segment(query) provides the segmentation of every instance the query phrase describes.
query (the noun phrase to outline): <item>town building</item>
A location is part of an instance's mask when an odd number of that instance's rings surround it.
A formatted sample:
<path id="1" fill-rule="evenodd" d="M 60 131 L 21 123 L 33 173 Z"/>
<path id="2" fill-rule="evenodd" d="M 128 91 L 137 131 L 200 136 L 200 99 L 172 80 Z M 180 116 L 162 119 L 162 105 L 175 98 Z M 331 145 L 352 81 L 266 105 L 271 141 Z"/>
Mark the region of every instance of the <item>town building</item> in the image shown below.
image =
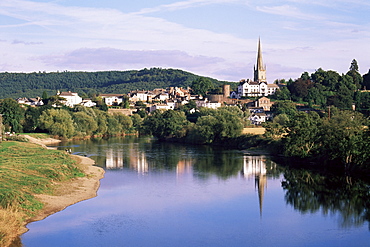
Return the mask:
<path id="1" fill-rule="evenodd" d="M 61 92 L 61 93 L 58 91 L 57 95 L 65 99 L 66 100 L 62 101 L 63 104 L 69 107 L 74 107 L 74 106 L 79 104 L 83 101 L 81 97 L 77 93 L 69 91 L 70 92 Z"/>
<path id="2" fill-rule="evenodd" d="M 122 103 L 124 98 L 124 95 L 122 94 L 99 94 L 100 97 L 104 99 L 105 104 L 108 106 L 116 106 Z"/>

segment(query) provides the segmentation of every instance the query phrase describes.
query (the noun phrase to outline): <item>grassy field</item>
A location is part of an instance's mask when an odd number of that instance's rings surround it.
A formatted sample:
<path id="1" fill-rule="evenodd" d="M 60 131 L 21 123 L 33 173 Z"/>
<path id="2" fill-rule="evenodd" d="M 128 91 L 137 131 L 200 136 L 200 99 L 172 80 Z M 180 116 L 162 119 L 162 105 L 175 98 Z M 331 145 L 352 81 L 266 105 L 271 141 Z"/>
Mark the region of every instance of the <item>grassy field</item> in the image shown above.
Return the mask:
<path id="1" fill-rule="evenodd" d="M 265 128 L 261 127 L 254 127 L 250 128 L 243 128 L 242 134 L 246 134 L 261 135 L 265 133 Z"/>
<path id="2" fill-rule="evenodd" d="M 27 220 L 34 215 L 43 207 L 42 203 L 35 199 L 34 194 L 53 194 L 52 185 L 54 181 L 64 181 L 76 177 L 80 177 L 85 175 L 77 168 L 75 161 L 62 151 L 45 149 L 38 145 L 30 143 L 16 142 L 9 141 L 0 143 L 0 238 L 0 246 L 7 246 L 12 238 L 18 235 L 21 228 Z"/>

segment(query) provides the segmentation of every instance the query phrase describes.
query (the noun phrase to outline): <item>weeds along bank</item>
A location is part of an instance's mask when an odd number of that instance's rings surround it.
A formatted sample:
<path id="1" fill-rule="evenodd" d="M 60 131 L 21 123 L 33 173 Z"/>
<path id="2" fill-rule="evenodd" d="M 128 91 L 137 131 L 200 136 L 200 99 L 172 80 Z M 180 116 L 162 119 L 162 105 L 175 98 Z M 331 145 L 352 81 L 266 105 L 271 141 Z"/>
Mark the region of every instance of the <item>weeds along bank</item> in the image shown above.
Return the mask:
<path id="1" fill-rule="evenodd" d="M 40 213 L 45 206 L 36 195 L 42 194 L 53 195 L 57 193 L 59 184 L 63 182 L 86 176 L 84 171 L 71 156 L 62 151 L 46 149 L 37 144 L 12 141 L 0 142 L 0 242 L 0 246 L 7 246 L 11 244 L 12 240 L 25 231 L 25 225 L 32 219 Z"/>

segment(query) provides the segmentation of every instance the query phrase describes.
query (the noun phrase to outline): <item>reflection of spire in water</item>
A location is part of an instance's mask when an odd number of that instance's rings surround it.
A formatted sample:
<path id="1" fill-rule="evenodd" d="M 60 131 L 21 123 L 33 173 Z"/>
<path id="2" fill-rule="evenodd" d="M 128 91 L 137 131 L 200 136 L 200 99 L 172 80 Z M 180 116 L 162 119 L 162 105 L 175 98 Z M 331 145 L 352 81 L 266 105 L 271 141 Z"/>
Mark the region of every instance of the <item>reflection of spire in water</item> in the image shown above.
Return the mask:
<path id="1" fill-rule="evenodd" d="M 115 150 L 112 148 L 106 150 L 106 168 L 109 169 L 115 169 L 122 168 L 123 166 L 123 154 L 122 150 Z"/>
<path id="2" fill-rule="evenodd" d="M 257 186 L 258 190 L 259 203 L 260 213 L 261 218 L 262 216 L 263 207 L 263 203 L 265 188 L 267 188 L 267 180 L 266 175 L 257 175 L 255 178 L 255 186 Z"/>
<path id="3" fill-rule="evenodd" d="M 266 162 L 265 164 L 266 157 L 264 156 L 245 156 L 244 159 L 243 170 L 242 172 L 245 178 L 255 177 L 255 186 L 257 187 L 258 191 L 260 214 L 262 218 L 263 203 L 265 188 L 267 187 L 266 166 Z"/>

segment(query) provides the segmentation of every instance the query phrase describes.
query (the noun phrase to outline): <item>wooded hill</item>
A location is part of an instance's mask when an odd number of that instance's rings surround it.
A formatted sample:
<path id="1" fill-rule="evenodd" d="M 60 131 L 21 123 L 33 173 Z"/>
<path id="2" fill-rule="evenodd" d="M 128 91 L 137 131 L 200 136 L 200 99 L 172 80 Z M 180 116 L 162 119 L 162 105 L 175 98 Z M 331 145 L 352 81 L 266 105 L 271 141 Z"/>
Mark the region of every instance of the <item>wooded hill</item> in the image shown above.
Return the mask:
<path id="1" fill-rule="evenodd" d="M 127 93 L 132 90 L 153 90 L 154 88 L 181 87 L 186 87 L 190 86 L 192 82 L 200 77 L 200 76 L 185 71 L 174 69 L 170 69 L 152 68 L 150 69 L 123 71 L 84 72 L 52 72 L 48 73 L 44 72 L 24 73 L 0 73 L 0 98 L 38 97 L 41 97 L 44 91 L 49 95 L 54 95 L 58 90 L 63 91 L 71 91 L 79 93 L 82 96 L 90 96 L 94 94 L 105 93 Z M 216 87 L 225 83 L 230 84 L 234 83 L 219 81 L 215 79 L 209 78 Z"/>

